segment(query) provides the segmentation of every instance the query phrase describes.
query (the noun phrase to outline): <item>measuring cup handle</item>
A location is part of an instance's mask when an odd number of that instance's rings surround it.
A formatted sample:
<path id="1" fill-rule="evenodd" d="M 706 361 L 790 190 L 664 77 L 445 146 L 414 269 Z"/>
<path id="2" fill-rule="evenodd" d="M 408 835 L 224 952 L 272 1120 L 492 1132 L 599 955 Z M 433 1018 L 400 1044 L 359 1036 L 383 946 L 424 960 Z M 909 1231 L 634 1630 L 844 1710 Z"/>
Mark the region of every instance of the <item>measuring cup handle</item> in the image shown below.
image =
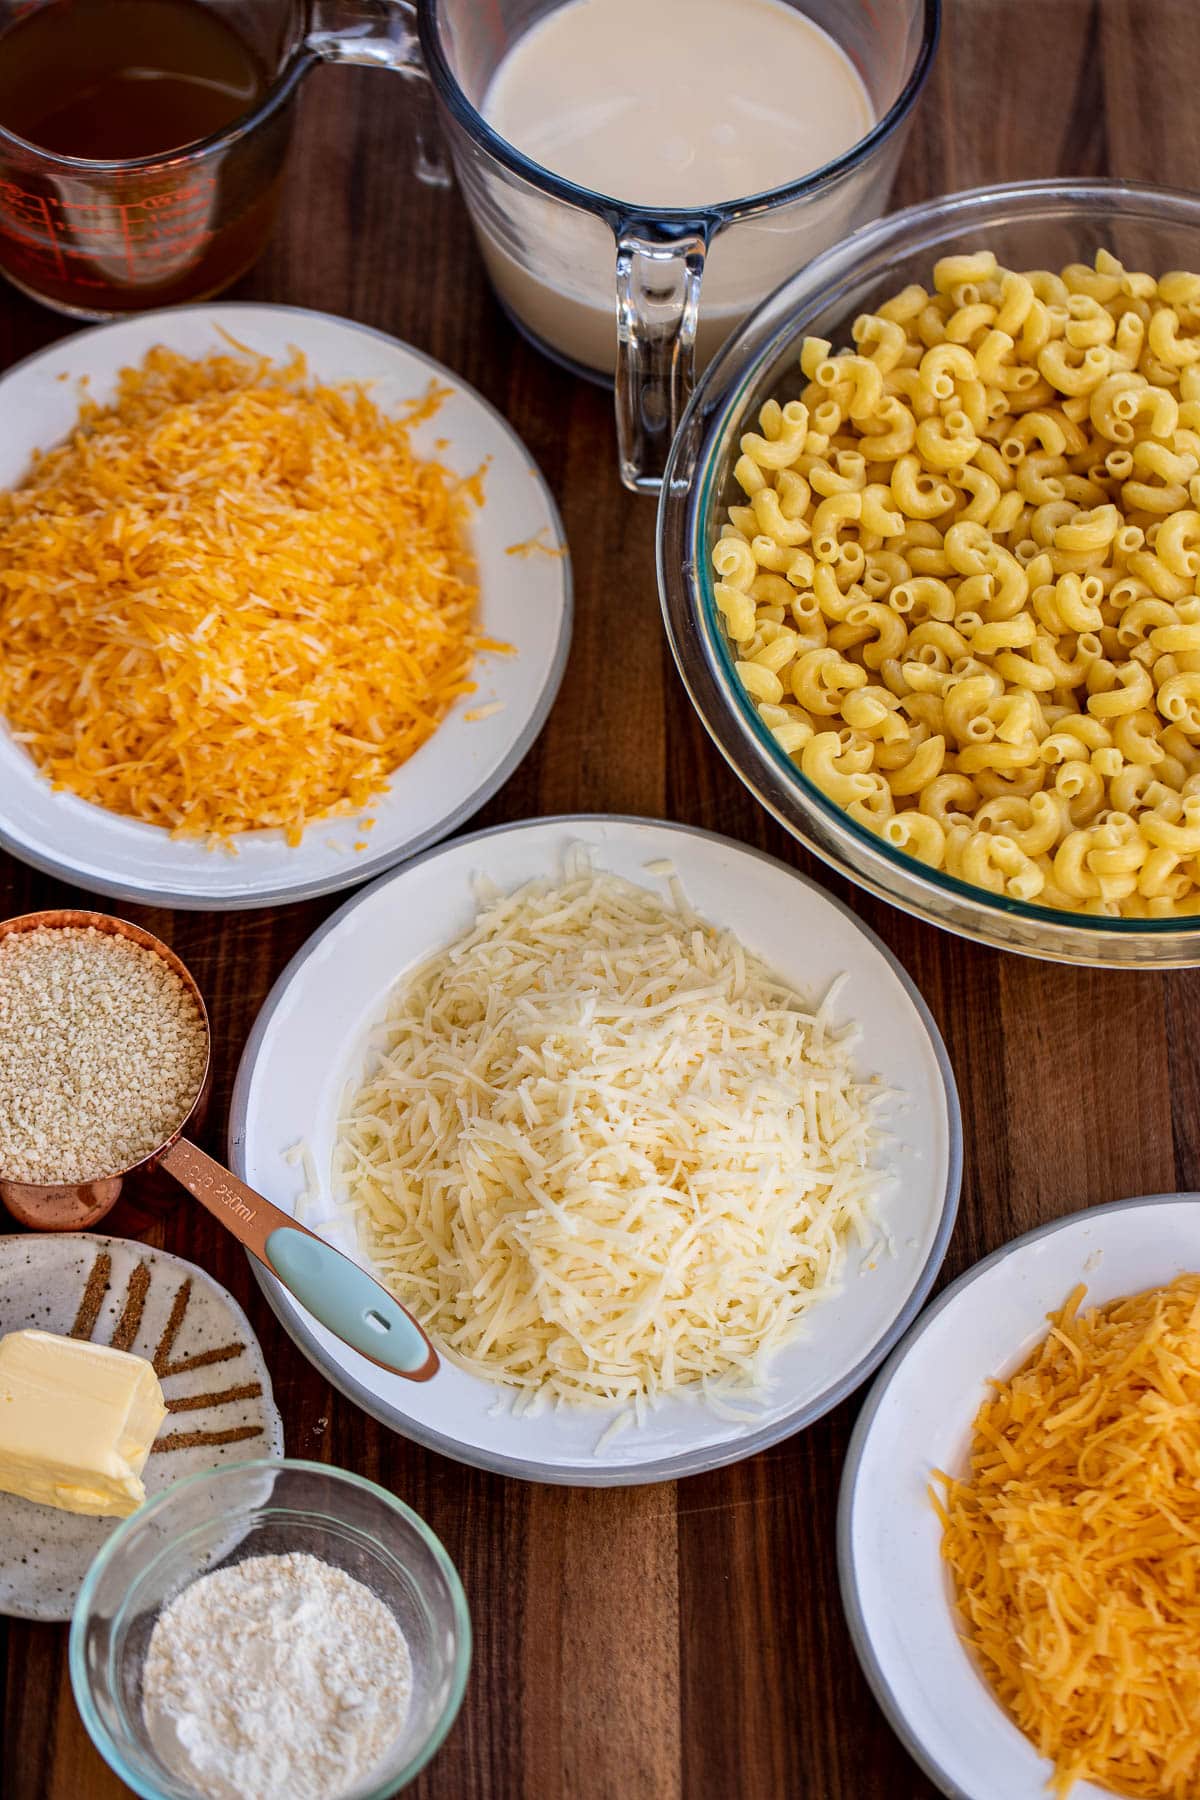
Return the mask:
<path id="1" fill-rule="evenodd" d="M 677 426 L 694 384 L 696 330 L 707 240 L 701 230 L 669 239 L 641 227 L 618 235 L 616 270 L 618 345 L 616 380 L 616 412 L 621 478 L 631 491 L 658 494 Z"/>
<path id="2" fill-rule="evenodd" d="M 429 1379 L 439 1368 L 438 1356 L 418 1323 L 375 1279 L 344 1254 L 279 1209 L 190 1142 L 182 1138 L 163 1154 L 159 1162 L 261 1262 L 327 1330 L 384 1369 L 420 1382 Z"/>
<path id="3" fill-rule="evenodd" d="M 438 1369 L 438 1358 L 414 1320 L 367 1272 L 319 1237 L 292 1223 L 272 1230 L 266 1241 L 264 1259 L 275 1275 L 323 1326 L 369 1359 L 411 1379 L 426 1381 Z"/>
<path id="4" fill-rule="evenodd" d="M 431 186 L 450 186 L 452 177 L 432 108 L 432 91 L 420 49 L 416 7 L 411 0 L 316 0 L 312 14 L 312 28 L 304 41 L 308 52 L 324 61 L 388 69 L 420 80 L 426 86 L 427 94 L 414 123 L 416 153 L 413 170 L 420 181 Z"/>

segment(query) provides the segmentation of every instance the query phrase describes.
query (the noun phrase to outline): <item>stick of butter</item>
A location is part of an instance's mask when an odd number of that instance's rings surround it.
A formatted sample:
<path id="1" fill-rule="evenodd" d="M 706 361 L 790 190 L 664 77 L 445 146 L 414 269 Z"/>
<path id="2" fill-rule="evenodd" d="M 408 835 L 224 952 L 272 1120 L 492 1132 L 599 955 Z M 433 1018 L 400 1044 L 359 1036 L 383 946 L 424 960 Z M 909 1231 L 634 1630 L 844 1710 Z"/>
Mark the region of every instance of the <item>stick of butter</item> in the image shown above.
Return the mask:
<path id="1" fill-rule="evenodd" d="M 133 1512 L 146 1497 L 140 1473 L 166 1411 L 160 1383 L 150 1362 L 138 1355 L 37 1330 L 19 1330 L 0 1337 L 0 1490 L 70 1512 L 122 1518 Z"/>

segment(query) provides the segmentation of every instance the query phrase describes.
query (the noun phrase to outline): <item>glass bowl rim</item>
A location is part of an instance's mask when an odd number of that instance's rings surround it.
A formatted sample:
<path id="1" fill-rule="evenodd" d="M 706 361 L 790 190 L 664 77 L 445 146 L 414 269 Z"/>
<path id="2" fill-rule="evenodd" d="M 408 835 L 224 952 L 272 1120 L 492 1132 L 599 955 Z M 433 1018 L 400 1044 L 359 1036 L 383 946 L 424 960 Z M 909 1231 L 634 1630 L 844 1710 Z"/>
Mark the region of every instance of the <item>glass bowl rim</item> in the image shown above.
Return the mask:
<path id="1" fill-rule="evenodd" d="M 436 1533 L 411 1507 L 379 1484 L 352 1471 L 304 1459 L 270 1457 L 243 1460 L 184 1476 L 123 1519 L 89 1565 L 72 1613 L 69 1635 L 69 1673 L 76 1705 L 93 1744 L 113 1771 L 145 1800 L 164 1800 L 161 1789 L 148 1786 L 142 1776 L 128 1766 L 94 1703 L 84 1655 L 84 1633 L 100 1579 L 138 1528 L 169 1509 L 174 1500 L 187 1489 L 229 1476 L 290 1470 L 325 1477 L 333 1487 L 346 1486 L 371 1495 L 416 1531 L 447 1584 L 453 1613 L 456 1643 L 450 1691 L 434 1729 L 401 1771 L 363 1795 L 361 1800 L 388 1800 L 411 1782 L 441 1748 L 459 1713 L 472 1661 L 472 1630 L 465 1592 L 455 1564 Z"/>
<path id="2" fill-rule="evenodd" d="M 1163 225 L 1165 211 L 1177 211 L 1200 229 L 1200 194 L 1111 177 L 1065 181 L 1054 178 L 981 185 L 930 198 L 866 224 L 789 277 L 753 312 L 705 371 L 683 415 L 661 491 L 658 520 L 659 553 L 667 509 L 679 501 L 678 463 L 689 427 L 702 432 L 695 460 L 696 480 L 687 483 L 685 537 L 690 562 L 682 577 L 685 608 L 698 629 L 705 665 L 743 742 L 802 807 L 816 812 L 832 829 L 915 884 L 1000 920 L 1007 918 L 1080 934 L 1098 944 L 1148 937 L 1167 943 L 1200 934 L 1200 911 L 1158 918 L 1116 917 L 1038 905 L 967 883 L 894 847 L 853 818 L 812 783 L 773 738 L 738 679 L 717 604 L 705 537 L 716 506 L 717 444 L 764 370 L 803 338 L 795 317 L 819 299 L 825 305 L 866 259 L 920 227 L 961 216 L 968 227 L 981 214 L 980 228 L 1021 222 L 1021 207 L 1042 203 L 1061 215 L 1121 199 Z M 677 664 L 704 723 L 744 783 L 794 836 L 799 827 L 774 804 L 715 732 L 684 668 L 661 553 L 658 584 L 668 635 Z M 838 861 L 835 865 L 846 878 L 941 926 L 948 923 L 918 904 L 894 895 L 883 878 L 868 877 Z M 768 317 L 793 302 L 790 314 L 768 331 Z M 744 355 L 746 366 L 731 379 L 725 372 Z M 712 417 L 700 424 L 700 414 L 712 395 Z"/>

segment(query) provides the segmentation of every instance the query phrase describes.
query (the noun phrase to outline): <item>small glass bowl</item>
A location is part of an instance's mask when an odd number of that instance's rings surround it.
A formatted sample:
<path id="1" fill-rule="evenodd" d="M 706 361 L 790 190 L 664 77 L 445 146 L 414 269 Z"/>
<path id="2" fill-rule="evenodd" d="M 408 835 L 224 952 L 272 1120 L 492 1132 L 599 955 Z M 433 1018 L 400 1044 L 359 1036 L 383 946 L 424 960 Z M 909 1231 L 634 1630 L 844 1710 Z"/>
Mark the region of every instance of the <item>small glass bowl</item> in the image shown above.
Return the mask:
<path id="1" fill-rule="evenodd" d="M 1200 964 L 1200 915 L 1155 919 L 1126 919 L 1057 910 L 997 895 L 922 864 L 860 825 L 807 779 L 766 729 L 738 678 L 713 587 L 711 552 L 731 500 L 743 499 L 732 475 L 740 441 L 769 397 L 795 398 L 802 384 L 797 359 L 802 338 L 810 334 L 848 345 L 851 322 L 912 282 L 928 285 L 934 261 L 948 253 L 988 248 L 1008 267 L 1057 269 L 1107 248 L 1136 270 L 1200 269 L 1200 199 L 1191 194 L 1115 181 L 1046 180 L 969 190 L 924 203 L 867 226 L 808 265 L 773 294 L 726 346 L 704 375 L 680 424 L 662 486 L 658 519 L 658 580 L 667 629 L 678 667 L 703 722 L 729 763 L 762 804 L 794 835 L 848 879 L 913 914 L 980 942 L 1064 963 L 1168 968 Z"/>
<path id="2" fill-rule="evenodd" d="M 451 1728 L 463 1697 L 471 1656 L 471 1626 L 461 1582 L 442 1544 L 414 1512 L 385 1490 L 352 1473 L 305 1461 L 265 1460 L 231 1465 L 187 1478 L 143 1506 L 117 1529 L 93 1562 L 81 1589 L 71 1624 L 69 1659 L 74 1695 L 88 1733 L 110 1767 L 144 1800 L 201 1800 L 196 1791 L 162 1764 L 143 1723 L 141 1672 L 158 1611 L 192 1581 L 214 1569 L 260 1555 L 304 1552 L 331 1563 L 360 1580 L 391 1608 L 406 1640 L 412 1660 L 412 1697 L 401 1733 L 389 1754 L 344 1800 L 384 1800 L 406 1786 L 437 1751 Z"/>

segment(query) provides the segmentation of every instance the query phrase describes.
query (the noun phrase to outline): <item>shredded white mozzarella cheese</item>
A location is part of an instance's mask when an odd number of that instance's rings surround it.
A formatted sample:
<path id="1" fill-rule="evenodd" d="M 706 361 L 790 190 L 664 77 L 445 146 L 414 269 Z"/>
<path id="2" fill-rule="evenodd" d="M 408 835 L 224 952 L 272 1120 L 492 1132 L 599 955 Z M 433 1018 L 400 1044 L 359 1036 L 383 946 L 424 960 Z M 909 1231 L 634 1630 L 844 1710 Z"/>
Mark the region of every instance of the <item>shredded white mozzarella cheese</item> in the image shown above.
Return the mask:
<path id="1" fill-rule="evenodd" d="M 304 1138 L 282 1153 L 282 1160 L 290 1167 L 302 1166 L 305 1185 L 300 1194 L 296 1196 L 293 1206 L 293 1215 L 298 1222 L 304 1223 L 314 1207 L 319 1204 L 321 1197 L 321 1185 L 315 1157 L 308 1141 Z"/>
<path id="2" fill-rule="evenodd" d="M 335 1154 L 335 1182 L 374 1266 L 445 1351 L 471 1372 L 519 1388 L 520 1409 L 549 1400 L 642 1404 L 688 1384 L 761 1388 L 767 1359 L 792 1333 L 813 1302 L 837 1289 L 847 1238 L 870 1241 L 877 1186 L 875 1104 L 884 1090 L 855 1073 L 852 1032 L 833 1029 L 829 1002 L 806 1004 L 727 932 L 698 921 L 672 877 L 670 899 L 594 869 L 574 852 L 560 881 L 529 884 L 507 896 L 484 892 L 474 928 L 398 984 L 370 1048 L 361 1084 L 347 1096 Z"/>

